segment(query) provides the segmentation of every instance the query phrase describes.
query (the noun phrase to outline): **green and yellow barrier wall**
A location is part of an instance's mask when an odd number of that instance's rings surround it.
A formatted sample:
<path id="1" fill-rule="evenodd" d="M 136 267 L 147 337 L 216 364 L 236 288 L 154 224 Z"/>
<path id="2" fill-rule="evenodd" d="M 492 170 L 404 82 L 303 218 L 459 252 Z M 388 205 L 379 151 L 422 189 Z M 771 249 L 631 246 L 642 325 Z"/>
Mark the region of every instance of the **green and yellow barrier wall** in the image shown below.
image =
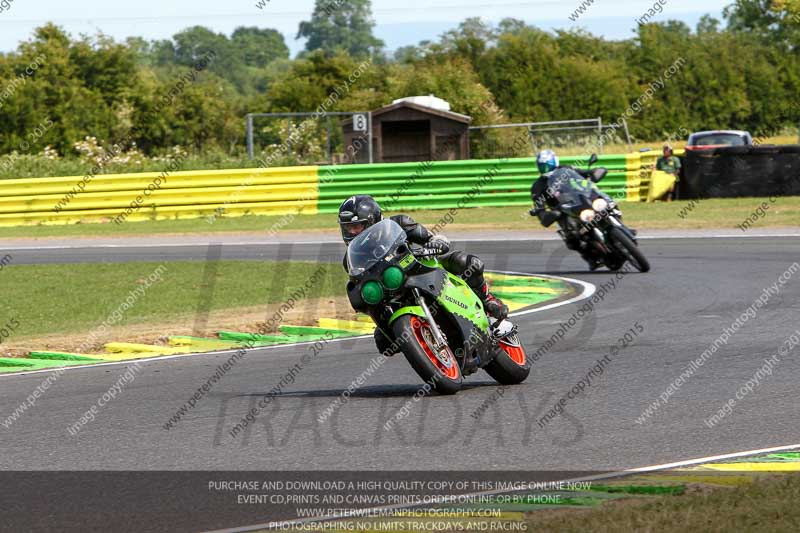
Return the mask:
<path id="1" fill-rule="evenodd" d="M 99 175 L 84 183 L 83 191 L 75 192 L 78 183 L 82 183 L 83 177 L 62 177 L 0 180 L 0 226 L 15 226 L 33 224 L 60 224 L 110 222 L 116 217 L 123 216 L 125 221 L 159 220 L 213 216 L 274 215 L 302 212 L 316 214 L 319 176 L 318 166 L 285 168 L 177 172 L 165 176 L 161 173 L 145 173 L 114 175 Z"/>
<path id="2" fill-rule="evenodd" d="M 81 176 L 0 180 L 0 226 L 110 222 L 121 216 L 127 221 L 157 220 L 219 216 L 269 215 L 334 213 L 345 198 L 355 194 L 371 194 L 389 210 L 444 209 L 455 207 L 501 207 L 530 205 L 530 186 L 538 175 L 533 158 L 516 159 L 329 166 L 177 172 L 171 174 L 147 173 L 96 176 L 86 182 Z M 601 189 L 620 201 L 645 201 L 648 195 L 650 175 L 658 152 L 601 156 L 598 165 L 609 169 L 609 174 L 600 185 Z M 578 157 L 564 157 L 561 164 L 577 164 Z"/>

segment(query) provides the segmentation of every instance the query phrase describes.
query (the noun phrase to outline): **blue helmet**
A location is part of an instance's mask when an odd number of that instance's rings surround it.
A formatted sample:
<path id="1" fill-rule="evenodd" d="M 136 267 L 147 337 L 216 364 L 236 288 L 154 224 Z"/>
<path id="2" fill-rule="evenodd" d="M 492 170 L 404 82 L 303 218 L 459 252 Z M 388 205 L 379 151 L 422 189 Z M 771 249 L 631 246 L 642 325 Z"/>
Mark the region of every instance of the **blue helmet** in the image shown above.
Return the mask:
<path id="1" fill-rule="evenodd" d="M 555 153 L 551 150 L 544 150 L 539 153 L 537 157 L 537 167 L 541 174 L 545 174 L 554 171 L 559 165 L 559 160 Z"/>

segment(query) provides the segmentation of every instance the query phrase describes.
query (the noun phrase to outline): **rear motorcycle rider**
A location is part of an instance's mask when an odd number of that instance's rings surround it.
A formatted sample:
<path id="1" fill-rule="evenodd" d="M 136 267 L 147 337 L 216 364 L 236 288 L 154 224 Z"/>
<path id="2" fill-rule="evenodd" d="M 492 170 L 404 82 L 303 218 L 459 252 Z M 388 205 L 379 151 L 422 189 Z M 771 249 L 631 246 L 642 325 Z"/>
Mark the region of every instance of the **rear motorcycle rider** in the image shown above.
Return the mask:
<path id="1" fill-rule="evenodd" d="M 435 251 L 441 266 L 451 273 L 463 279 L 482 301 L 487 315 L 501 321 L 508 317 L 508 308 L 504 303 L 489 292 L 489 288 L 484 276 L 484 263 L 476 256 L 460 251 L 450 251 L 449 239 L 441 235 L 433 235 L 422 225 L 416 222 L 408 215 L 401 214 L 389 217 L 405 231 L 408 242 L 422 246 L 428 250 Z M 358 195 L 349 198 L 340 206 L 338 219 L 343 239 L 347 245 L 367 228 L 383 220 L 381 208 L 370 195 Z M 382 354 L 393 346 L 391 342 L 380 329 L 376 328 L 374 335 L 377 348 Z M 347 270 L 347 254 L 342 261 Z"/>
<path id="2" fill-rule="evenodd" d="M 582 170 L 567 166 L 560 166 L 558 157 L 552 150 L 544 150 L 537 155 L 537 166 L 541 175 L 532 187 L 531 192 L 534 208 L 530 212 L 530 216 L 537 216 L 544 227 L 550 227 L 554 222 L 558 222 L 567 248 L 579 252 L 592 271 L 598 268 L 599 262 L 592 256 L 585 243 L 578 235 L 579 227 L 575 221 L 559 210 L 558 189 L 561 184 L 569 183 L 571 179 L 581 180 L 591 179 L 593 172 L 589 170 Z"/>

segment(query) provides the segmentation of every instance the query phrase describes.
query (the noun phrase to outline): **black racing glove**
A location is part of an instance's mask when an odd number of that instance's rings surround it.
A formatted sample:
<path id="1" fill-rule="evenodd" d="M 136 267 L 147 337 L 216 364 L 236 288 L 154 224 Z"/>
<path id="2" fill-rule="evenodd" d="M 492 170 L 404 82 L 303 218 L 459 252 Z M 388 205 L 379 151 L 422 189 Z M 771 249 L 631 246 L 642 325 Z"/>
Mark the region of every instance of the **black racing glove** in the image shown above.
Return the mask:
<path id="1" fill-rule="evenodd" d="M 434 235 L 423 247 L 425 250 L 431 252 L 431 255 L 444 255 L 450 251 L 450 242 L 448 238 L 442 235 Z"/>
<path id="2" fill-rule="evenodd" d="M 561 212 L 557 210 L 546 211 L 542 210 L 537 215 L 541 223 L 545 227 L 549 227 L 558 220 L 561 216 Z"/>

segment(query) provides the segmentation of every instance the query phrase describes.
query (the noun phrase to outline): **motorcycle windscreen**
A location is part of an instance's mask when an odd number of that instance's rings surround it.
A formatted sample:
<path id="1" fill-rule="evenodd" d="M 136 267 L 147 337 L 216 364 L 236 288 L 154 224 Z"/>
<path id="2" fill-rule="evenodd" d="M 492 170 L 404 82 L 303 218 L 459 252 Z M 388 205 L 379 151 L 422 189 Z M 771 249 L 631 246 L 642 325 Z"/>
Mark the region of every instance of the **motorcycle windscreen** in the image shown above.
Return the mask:
<path id="1" fill-rule="evenodd" d="M 349 245 L 347 255 L 347 266 L 349 275 L 353 277 L 359 276 L 373 267 L 406 242 L 406 233 L 396 222 L 386 219 L 370 227 L 357 236 Z"/>
<path id="2" fill-rule="evenodd" d="M 562 172 L 557 171 L 552 174 L 548 181 L 548 187 L 557 199 L 559 204 L 563 206 L 571 206 L 579 209 L 591 204 L 591 198 L 596 186 L 590 181 L 585 179 L 576 172 L 569 169 L 558 169 Z"/>

